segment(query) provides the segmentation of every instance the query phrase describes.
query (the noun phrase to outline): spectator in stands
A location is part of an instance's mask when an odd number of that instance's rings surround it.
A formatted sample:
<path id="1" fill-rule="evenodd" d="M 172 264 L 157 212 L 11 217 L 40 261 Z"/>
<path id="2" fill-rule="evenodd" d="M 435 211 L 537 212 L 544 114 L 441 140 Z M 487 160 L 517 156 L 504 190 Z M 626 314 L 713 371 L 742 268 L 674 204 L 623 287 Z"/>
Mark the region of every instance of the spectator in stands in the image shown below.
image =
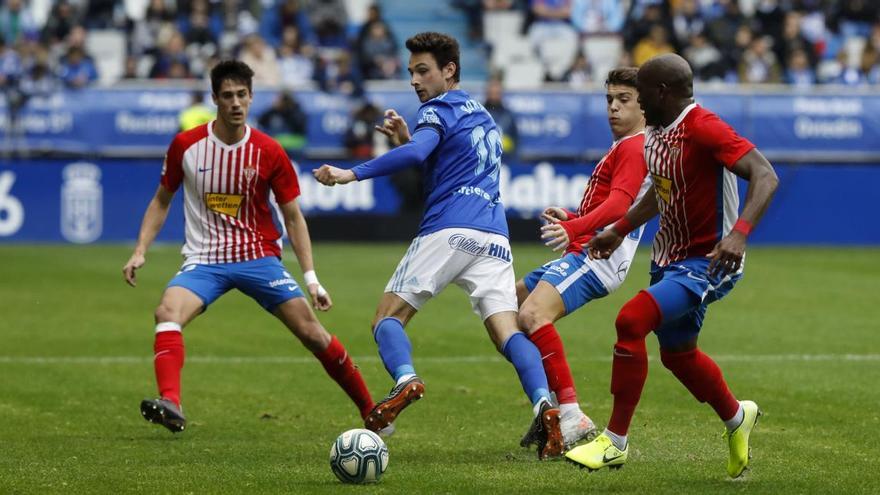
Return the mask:
<path id="1" fill-rule="evenodd" d="M 374 132 L 374 126 L 381 124 L 383 116 L 381 110 L 369 101 L 365 101 L 356 107 L 352 116 L 352 122 L 345 135 L 344 142 L 350 158 L 364 161 L 377 156 L 376 149 L 376 139 L 384 139 L 384 135 Z"/>
<path id="2" fill-rule="evenodd" d="M 182 34 L 174 28 L 168 27 L 167 41 L 161 46 L 161 50 L 152 67 L 149 74 L 149 78 L 160 79 L 184 78 L 189 77 L 189 59 L 185 50 L 185 40 Z"/>
<path id="3" fill-rule="evenodd" d="M 878 10 L 880 8 L 877 4 L 876 0 L 848 0 L 844 1 L 834 2 L 835 9 L 833 15 L 839 19 L 841 30 L 844 35 L 848 37 L 857 36 L 866 37 L 870 35 L 871 25 L 878 21 Z"/>
<path id="4" fill-rule="evenodd" d="M 117 0 L 88 0 L 85 4 L 84 20 L 88 28 L 93 29 L 104 29 L 113 27 L 115 10 L 117 6 Z"/>
<path id="5" fill-rule="evenodd" d="M 674 30 L 674 36 L 677 46 L 682 47 L 686 47 L 691 41 L 694 36 L 703 32 L 706 25 L 696 0 L 684 0 L 674 7 L 674 12 L 672 22 Z"/>
<path id="6" fill-rule="evenodd" d="M 502 134 L 502 146 L 504 154 L 509 157 L 515 157 L 519 140 L 519 136 L 515 116 L 503 103 L 503 90 L 502 79 L 498 76 L 494 76 L 487 81 L 486 92 L 486 96 L 484 106 L 489 112 Z"/>
<path id="7" fill-rule="evenodd" d="M 615 0 L 572 0 L 571 13 L 571 21 L 577 31 L 583 35 L 613 33 L 619 33 L 623 27 L 625 19 L 625 14 L 622 2 Z"/>
<path id="8" fill-rule="evenodd" d="M 328 92 L 339 93 L 356 98 L 363 95 L 363 85 L 362 80 L 355 66 L 352 62 L 350 54 L 344 51 L 333 54 L 336 56 L 319 57 L 315 73 L 315 79 L 322 91 Z"/>
<path id="9" fill-rule="evenodd" d="M 739 82 L 754 83 L 777 83 L 781 81 L 781 68 L 775 55 L 769 46 L 771 41 L 769 37 L 762 36 L 754 38 L 748 48 L 744 53 L 739 66 Z"/>
<path id="10" fill-rule="evenodd" d="M 794 49 L 790 54 L 786 65 L 784 82 L 795 86 L 804 88 L 813 86 L 816 82 L 816 75 L 809 62 L 807 54 L 801 49 Z"/>
<path id="11" fill-rule="evenodd" d="M 310 0 L 307 4 L 310 21 L 315 30 L 318 45 L 327 48 L 348 48 L 348 41 L 346 37 L 345 30 L 348 21 L 346 9 L 344 0 Z"/>
<path id="12" fill-rule="evenodd" d="M 22 78 L 19 85 L 21 91 L 26 100 L 33 98 L 46 98 L 58 91 L 59 87 L 58 81 L 45 62 L 37 62 Z"/>
<path id="13" fill-rule="evenodd" d="M 143 55 L 158 56 L 160 51 L 159 46 L 159 32 L 164 29 L 167 30 L 174 19 L 174 12 L 168 8 L 163 0 L 150 0 L 144 18 L 134 22 L 130 38 L 130 52 L 138 56 Z"/>
<path id="14" fill-rule="evenodd" d="M 370 26 L 367 36 L 360 40 L 356 48 L 360 63 L 361 74 L 367 79 L 392 79 L 398 77 L 401 68 L 397 44 L 393 36 L 384 22 L 373 22 Z"/>
<path id="15" fill-rule="evenodd" d="M 34 38 L 38 32 L 38 26 L 37 26 L 30 8 L 24 2 L 24 0 L 7 0 L 3 6 L 0 6 L 0 34 L 10 45 L 14 45 L 19 41 L 26 38 Z"/>
<path id="16" fill-rule="evenodd" d="M 576 44 L 577 36 L 571 23 L 572 11 L 571 6 L 572 0 L 530 0 L 530 12 L 532 16 L 532 22 L 528 29 L 528 37 L 533 46 L 537 48 L 544 42 L 548 40 L 565 40 Z"/>
<path id="17" fill-rule="evenodd" d="M 773 47 L 777 58 L 787 63 L 792 60 L 792 54 L 797 51 L 802 52 L 807 58 L 808 65 L 812 69 L 816 64 L 815 53 L 814 46 L 806 39 L 801 30 L 801 20 L 803 16 L 800 13 L 792 11 L 785 14 L 781 37 L 774 40 Z"/>
<path id="18" fill-rule="evenodd" d="M 690 64 L 695 78 L 702 81 L 719 80 L 723 80 L 725 76 L 725 68 L 722 54 L 707 38 L 704 34 L 698 32 L 692 35 L 683 54 Z"/>
<path id="19" fill-rule="evenodd" d="M 302 87 L 314 79 L 315 67 L 312 47 L 308 45 L 302 45 L 298 29 L 291 25 L 284 28 L 281 45 L 279 49 L 279 69 L 281 73 L 282 85 L 286 87 Z"/>
<path id="20" fill-rule="evenodd" d="M 566 72 L 563 78 L 572 88 L 582 88 L 589 84 L 592 80 L 592 68 L 585 54 L 579 50 L 571 66 Z"/>
<path id="21" fill-rule="evenodd" d="M 785 19 L 785 11 L 778 0 L 759 0 L 755 6 L 755 11 L 753 17 L 756 31 L 766 36 L 777 39 L 781 36 Z M 738 5 L 729 5 L 732 4 L 737 4 L 737 2 L 730 2 L 726 7 L 730 11 L 734 10 L 739 11 Z"/>
<path id="22" fill-rule="evenodd" d="M 259 128 L 274 138 L 288 151 L 300 151 L 306 146 L 307 116 L 291 93 L 287 91 L 280 91 L 271 107 L 258 118 Z"/>
<path id="23" fill-rule="evenodd" d="M 637 43 L 633 49 L 632 54 L 633 60 L 636 66 L 640 66 L 648 60 L 658 55 L 669 53 L 673 53 L 675 49 L 668 39 L 668 32 L 664 26 L 660 24 L 656 24 L 651 27 L 648 35 Z"/>
<path id="24" fill-rule="evenodd" d="M 746 49 L 751 40 L 752 32 L 746 24 L 746 19 L 739 9 L 738 3 L 734 0 L 727 0 L 723 5 L 723 11 L 722 15 L 713 19 L 708 21 L 705 33 L 713 45 L 727 51 L 723 54 L 733 71 L 738 66 L 740 59 L 739 55 Z M 749 39 L 747 44 L 740 47 L 740 52 L 735 47 L 738 43 L 737 37 L 744 25 L 749 32 Z"/>
<path id="25" fill-rule="evenodd" d="M 265 9 L 263 24 L 266 29 L 264 32 L 268 40 L 275 44 L 283 39 L 283 34 L 286 28 L 292 27 L 297 30 L 299 39 L 304 46 L 314 45 L 317 41 L 310 21 L 307 12 L 303 9 L 300 0 L 282 0 L 276 9 Z"/>
<path id="26" fill-rule="evenodd" d="M 23 69 L 21 60 L 18 54 L 6 41 L 4 37 L 0 34 L 0 88 L 4 89 L 14 87 L 22 75 Z"/>
<path id="27" fill-rule="evenodd" d="M 215 118 L 216 113 L 214 109 L 205 104 L 204 99 L 204 93 L 200 90 L 196 90 L 191 93 L 190 105 L 180 112 L 179 117 L 180 131 L 186 131 L 207 123 L 211 121 Z"/>
<path id="28" fill-rule="evenodd" d="M 67 0 L 59 0 L 51 9 L 42 31 L 42 40 L 50 44 L 58 43 L 66 38 L 74 26 L 78 25 L 80 21 L 78 12 L 74 6 Z"/>
<path id="29" fill-rule="evenodd" d="M 281 74 L 277 57 L 273 48 L 267 45 L 259 34 L 254 33 L 246 37 L 244 43 L 243 48 L 239 56 L 240 60 L 252 68 L 255 74 L 252 81 L 256 84 L 262 84 L 272 86 L 278 86 L 281 82 Z"/>
<path id="30" fill-rule="evenodd" d="M 91 58 L 87 56 L 81 47 L 77 46 L 71 46 L 68 51 L 67 55 L 60 61 L 59 70 L 59 77 L 66 87 L 74 89 L 79 89 L 97 80 L 98 76 L 97 70 Z"/>
<path id="31" fill-rule="evenodd" d="M 633 0 L 627 14 L 623 32 L 624 40 L 624 47 L 626 51 L 632 51 L 637 43 L 649 36 L 654 25 L 661 25 L 666 29 L 667 37 L 673 32 L 671 9 L 669 0 Z"/>

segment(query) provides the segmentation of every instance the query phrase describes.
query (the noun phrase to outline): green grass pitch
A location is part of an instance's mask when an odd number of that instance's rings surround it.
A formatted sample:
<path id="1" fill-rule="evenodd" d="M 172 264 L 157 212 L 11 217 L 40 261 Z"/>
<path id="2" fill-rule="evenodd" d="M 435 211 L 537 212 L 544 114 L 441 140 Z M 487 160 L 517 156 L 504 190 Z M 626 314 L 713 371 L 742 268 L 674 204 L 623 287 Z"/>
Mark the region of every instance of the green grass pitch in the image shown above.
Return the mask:
<path id="1" fill-rule="evenodd" d="M 391 463 L 381 483 L 373 486 L 342 486 L 328 467 L 328 449 L 338 433 L 361 424 L 355 409 L 309 353 L 255 303 L 236 292 L 225 296 L 186 329 L 187 359 L 183 381 L 183 399 L 190 427 L 178 436 L 141 420 L 138 401 L 156 394 L 152 369 L 153 311 L 162 289 L 181 261 L 176 246 L 158 246 L 151 251 L 135 290 L 124 285 L 120 272 L 130 246 L 4 246 L 0 251 L 0 493 L 840 493 L 880 493 L 880 315 L 878 249 L 804 248 L 754 248 L 748 255 L 746 276 L 728 298 L 710 308 L 700 345 L 719 362 L 735 395 L 757 401 L 765 413 L 753 437 L 752 469 L 739 481 L 726 480 L 723 428 L 708 406 L 697 403 L 659 363 L 656 341 L 649 338 L 650 369 L 648 382 L 632 428 L 630 461 L 622 471 L 589 474 L 563 462 L 538 462 L 534 452 L 519 448 L 518 441 L 530 422 L 530 408 L 511 367 L 494 349 L 463 293 L 454 286 L 429 304 L 409 325 L 416 368 L 427 384 L 426 396 L 400 416 L 397 434 L 388 441 Z M 375 399 L 385 395 L 392 384 L 378 359 L 369 328 L 375 305 L 406 245 L 318 244 L 314 247 L 319 274 L 336 304 L 320 321 L 343 341 L 361 368 Z M 614 338 L 613 321 L 619 307 L 647 282 L 647 250 L 641 250 L 627 283 L 613 295 L 593 303 L 559 323 L 584 408 L 602 426 L 610 415 L 610 353 Z M 515 245 L 517 277 L 549 258 L 552 253 L 534 245 Z M 302 279 L 289 250 L 285 255 L 294 277 Z"/>

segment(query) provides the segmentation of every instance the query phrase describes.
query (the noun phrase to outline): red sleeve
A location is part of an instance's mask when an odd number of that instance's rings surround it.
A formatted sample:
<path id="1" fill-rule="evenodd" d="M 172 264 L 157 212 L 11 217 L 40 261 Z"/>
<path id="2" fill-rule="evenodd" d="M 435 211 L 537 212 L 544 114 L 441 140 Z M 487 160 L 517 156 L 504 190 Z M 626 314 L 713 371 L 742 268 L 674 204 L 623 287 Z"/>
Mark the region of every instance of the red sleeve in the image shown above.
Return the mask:
<path id="1" fill-rule="evenodd" d="M 607 198 L 597 207 L 584 216 L 561 222 L 560 223 L 567 233 L 570 240 L 577 239 L 584 235 L 593 234 L 599 229 L 604 227 L 610 224 L 624 216 L 633 202 L 633 198 L 623 191 L 619 189 L 613 189 Z"/>
<path id="2" fill-rule="evenodd" d="M 756 146 L 741 136 L 729 125 L 723 121 L 716 115 L 708 111 L 695 119 L 692 131 L 694 140 L 699 144 L 709 149 L 716 160 L 728 168 L 732 168 L 736 162 Z"/>
<path id="3" fill-rule="evenodd" d="M 614 157 L 614 171 L 612 175 L 610 186 L 611 191 L 618 190 L 628 194 L 632 203 L 638 195 L 647 173 L 647 165 L 644 156 L 644 137 L 640 135 L 628 139 L 619 145 Z"/>
<path id="4" fill-rule="evenodd" d="M 161 174 L 160 183 L 168 192 L 174 193 L 179 187 L 183 179 L 183 168 L 182 164 L 183 152 L 185 151 L 183 141 L 179 133 L 171 143 L 166 153 Z"/>
<path id="5" fill-rule="evenodd" d="M 276 157 L 273 165 L 274 169 L 272 176 L 270 178 L 270 186 L 275 196 L 276 201 L 280 205 L 286 204 L 299 196 L 300 190 L 297 176 L 291 161 L 280 145 L 276 145 Z"/>

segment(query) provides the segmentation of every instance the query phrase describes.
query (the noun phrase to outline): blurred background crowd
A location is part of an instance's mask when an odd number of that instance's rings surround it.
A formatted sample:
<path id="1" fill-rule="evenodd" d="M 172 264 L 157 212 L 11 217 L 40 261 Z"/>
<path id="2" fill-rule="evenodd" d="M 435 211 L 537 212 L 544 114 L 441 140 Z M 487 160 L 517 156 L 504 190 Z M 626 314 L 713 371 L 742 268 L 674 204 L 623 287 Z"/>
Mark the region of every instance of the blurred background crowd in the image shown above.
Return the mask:
<path id="1" fill-rule="evenodd" d="M 314 84 L 324 90 L 359 96 L 365 80 L 405 79 L 406 53 L 402 42 L 417 29 L 432 28 L 461 35 L 466 79 L 498 78 L 507 86 L 534 86 L 546 82 L 562 82 L 577 86 L 602 82 L 609 66 L 638 65 L 656 54 L 675 51 L 689 59 L 699 80 L 738 83 L 786 83 L 801 86 L 829 83 L 855 85 L 880 84 L 880 1 L 860 0 L 384 0 L 129 0 L 0 0 L 0 85 L 18 85 L 24 92 L 49 92 L 61 86 L 76 88 L 92 84 L 111 84 L 124 79 L 199 79 L 219 58 L 238 57 L 255 68 L 257 84 L 294 88 Z"/>

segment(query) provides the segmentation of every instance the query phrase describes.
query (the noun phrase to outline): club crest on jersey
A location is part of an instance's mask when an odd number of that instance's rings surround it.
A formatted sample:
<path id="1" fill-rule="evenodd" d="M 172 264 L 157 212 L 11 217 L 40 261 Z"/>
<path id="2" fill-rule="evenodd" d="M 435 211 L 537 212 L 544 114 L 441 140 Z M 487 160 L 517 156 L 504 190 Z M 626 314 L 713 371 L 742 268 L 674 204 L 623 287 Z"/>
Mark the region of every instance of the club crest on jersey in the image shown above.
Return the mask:
<path id="1" fill-rule="evenodd" d="M 244 196 L 239 194 L 211 193 L 205 193 L 205 204 L 209 210 L 232 217 L 237 217 L 243 200 Z"/>
<path id="2" fill-rule="evenodd" d="M 652 173 L 652 178 L 655 190 L 658 197 L 665 203 L 669 203 L 671 194 L 671 189 L 672 183 L 671 179 Z"/>
<path id="3" fill-rule="evenodd" d="M 252 164 L 247 164 L 249 165 L 246 165 L 243 172 L 245 177 L 246 181 L 249 182 L 253 180 L 257 173 L 256 167 Z"/>

